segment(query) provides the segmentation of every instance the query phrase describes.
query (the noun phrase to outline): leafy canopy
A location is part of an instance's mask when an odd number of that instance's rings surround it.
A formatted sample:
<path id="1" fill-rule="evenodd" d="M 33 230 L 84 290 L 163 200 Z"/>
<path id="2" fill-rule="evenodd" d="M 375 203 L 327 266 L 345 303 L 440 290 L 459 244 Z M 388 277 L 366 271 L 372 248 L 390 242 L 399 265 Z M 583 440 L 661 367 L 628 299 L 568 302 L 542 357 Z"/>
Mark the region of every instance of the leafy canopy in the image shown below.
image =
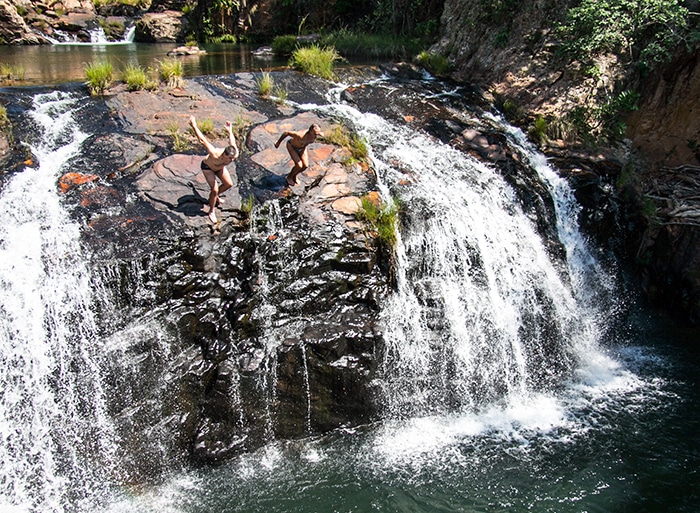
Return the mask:
<path id="1" fill-rule="evenodd" d="M 564 40 L 564 50 L 575 58 L 586 59 L 599 54 L 609 52 L 624 56 L 650 67 L 668 59 L 672 50 L 687 39 L 687 28 L 688 10 L 680 4 L 678 0 L 582 0 L 580 5 L 569 10 L 565 21 L 557 30 Z"/>

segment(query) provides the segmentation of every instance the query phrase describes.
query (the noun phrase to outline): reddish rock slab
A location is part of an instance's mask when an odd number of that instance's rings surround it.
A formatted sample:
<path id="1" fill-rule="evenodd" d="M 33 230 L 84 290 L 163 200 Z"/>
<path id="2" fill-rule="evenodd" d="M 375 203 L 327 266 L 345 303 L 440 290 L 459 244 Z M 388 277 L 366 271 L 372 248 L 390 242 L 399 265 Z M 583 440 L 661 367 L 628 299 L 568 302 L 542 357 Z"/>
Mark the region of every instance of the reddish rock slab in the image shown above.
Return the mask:
<path id="1" fill-rule="evenodd" d="M 202 172 L 200 166 L 203 156 L 175 154 L 158 161 L 136 179 L 136 184 L 142 195 L 159 210 L 169 212 L 178 216 L 188 225 L 195 227 L 201 227 L 209 224 L 207 219 L 208 207 L 207 203 L 210 190 Z M 217 208 L 217 215 L 224 221 L 231 216 L 233 211 L 240 209 L 241 200 L 237 185 L 237 177 L 234 163 L 228 167 L 234 184 L 223 196 L 223 204 Z"/>
<path id="2" fill-rule="evenodd" d="M 62 193 L 66 193 L 77 186 L 97 180 L 99 176 L 92 174 L 86 174 L 74 172 L 70 172 L 61 176 L 58 182 L 59 189 Z"/>
<path id="3" fill-rule="evenodd" d="M 300 212 L 313 222 L 321 223 L 333 219 L 348 223 L 354 222 L 354 216 L 360 203 L 359 197 L 366 194 L 372 172 L 358 164 L 349 165 L 342 163 L 347 160 L 348 151 L 335 145 L 318 142 L 310 145 L 307 149 L 309 160 L 309 168 L 297 176 L 298 185 L 291 187 L 291 193 L 300 196 Z M 294 165 L 283 142 L 277 149 L 274 145 L 285 131 L 301 132 L 306 130 L 314 123 L 319 124 L 324 132 L 329 131 L 333 125 L 311 112 L 304 112 L 295 116 L 281 120 L 275 120 L 259 125 L 252 130 L 248 139 L 248 147 L 259 150 L 250 157 L 256 163 L 277 176 L 286 176 Z"/>

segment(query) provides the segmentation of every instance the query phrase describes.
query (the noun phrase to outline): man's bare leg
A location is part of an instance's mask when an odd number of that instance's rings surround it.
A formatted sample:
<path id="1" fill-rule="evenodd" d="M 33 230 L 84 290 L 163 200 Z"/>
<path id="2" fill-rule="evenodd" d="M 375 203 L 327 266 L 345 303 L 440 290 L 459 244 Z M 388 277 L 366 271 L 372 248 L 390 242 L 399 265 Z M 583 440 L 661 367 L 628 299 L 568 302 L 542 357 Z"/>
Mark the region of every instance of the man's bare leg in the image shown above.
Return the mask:
<path id="1" fill-rule="evenodd" d="M 208 219 L 215 225 L 218 221 L 215 209 L 218 199 L 218 187 L 211 191 L 209 199 L 209 208 Z"/>

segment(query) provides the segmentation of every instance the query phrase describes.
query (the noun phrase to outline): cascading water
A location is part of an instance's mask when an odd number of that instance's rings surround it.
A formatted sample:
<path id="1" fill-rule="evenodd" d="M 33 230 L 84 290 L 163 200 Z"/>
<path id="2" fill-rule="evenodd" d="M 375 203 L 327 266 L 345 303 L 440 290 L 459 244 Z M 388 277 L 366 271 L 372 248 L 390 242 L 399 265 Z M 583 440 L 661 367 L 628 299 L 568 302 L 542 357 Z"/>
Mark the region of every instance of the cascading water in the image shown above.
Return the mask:
<path id="1" fill-rule="evenodd" d="M 388 197 L 390 189 L 398 191 L 404 220 L 397 249 L 397 290 L 383 307 L 386 344 L 384 388 L 387 392 L 389 410 L 398 415 L 428 414 L 458 410 L 469 411 L 499 401 L 509 404 L 526 400 L 530 395 L 559 385 L 576 364 L 579 347 L 591 348 L 599 334 L 587 305 L 578 304 L 568 277 L 547 250 L 532 221 L 518 206 L 514 192 L 494 168 L 414 130 L 394 125 L 380 117 L 336 104 L 329 108 L 332 113 L 346 118 L 368 141 L 373 150 L 372 156 Z M 563 242 L 581 255 L 585 248 L 571 218 L 573 197 L 560 185 L 557 195 L 561 224 L 573 233 Z M 579 259 L 569 261 L 574 273 L 585 274 L 590 272 Z M 534 158 L 533 152 L 518 141 L 521 150 Z"/>
<path id="2" fill-rule="evenodd" d="M 697 501 L 697 453 L 689 440 L 697 434 L 698 419 L 691 370 L 680 371 L 651 351 L 622 343 L 615 361 L 599 348 L 598 299 L 615 293 L 576 229 L 577 208 L 567 187 L 517 130 L 503 125 L 515 148 L 549 186 L 557 208 L 559 236 L 567 251 L 566 262 L 550 254 L 535 226 L 497 170 L 415 130 L 341 104 L 309 107 L 347 120 L 368 140 L 384 197 L 399 196 L 403 209 L 397 267 L 397 289 L 382 309 L 386 346 L 382 374 L 376 381 L 388 415 L 378 423 L 286 443 L 273 438 L 259 451 L 243 454 L 218 467 L 184 471 L 167 459 L 178 410 L 165 408 L 178 392 L 162 389 L 162 377 L 176 368 L 181 350 L 156 307 L 146 314 L 103 311 L 112 302 L 106 283 L 123 281 L 123 275 L 109 266 L 102 275 L 81 256 L 78 227 L 63 209 L 54 187 L 58 175 L 85 138 L 71 121 L 77 104 L 69 95 L 37 95 L 32 119 L 42 128 L 41 140 L 31 146 L 40 163 L 5 178 L 0 196 L 0 355 L 3 371 L 0 375 L 0 509 L 21 512 L 160 513 L 368 511 L 384 512 L 529 511 L 694 511 Z M 261 408 L 274 404 L 274 362 L 264 358 L 303 326 L 281 326 L 266 316 L 266 300 L 273 292 L 272 269 L 260 270 L 260 308 L 252 313 L 264 331 L 259 362 L 239 362 L 256 372 L 268 365 L 259 394 L 267 394 Z M 270 201 L 264 227 L 249 235 L 264 240 L 280 236 L 273 252 L 288 252 L 279 201 Z M 299 411 L 311 412 L 309 348 L 300 345 L 306 400 Z M 240 378 L 231 379 L 230 402 L 241 403 Z M 253 265 L 271 266 L 262 250 Z M 304 428 L 309 431 L 314 419 L 308 413 Z M 122 486 L 134 475 L 139 486 Z M 160 477 L 149 481 L 151 464 Z M 254 211 L 250 226 L 258 226 Z"/>
<path id="3" fill-rule="evenodd" d="M 39 163 L 9 177 L 0 196 L 0 209 L 3 218 L 0 224 L 0 361 L 3 371 L 0 375 L 0 460 L 2 467 L 0 506 L 14 508 L 18 511 L 61 512 L 98 491 L 114 463 L 112 456 L 113 425 L 107 415 L 99 365 L 99 349 L 95 344 L 97 329 L 91 308 L 92 294 L 89 273 L 81 252 L 78 227 L 63 209 L 56 190 L 57 175 L 65 164 L 78 150 L 86 136 L 74 124 L 75 100 L 62 92 L 36 95 L 32 119 L 40 128 L 43 138 L 30 146 Z"/>

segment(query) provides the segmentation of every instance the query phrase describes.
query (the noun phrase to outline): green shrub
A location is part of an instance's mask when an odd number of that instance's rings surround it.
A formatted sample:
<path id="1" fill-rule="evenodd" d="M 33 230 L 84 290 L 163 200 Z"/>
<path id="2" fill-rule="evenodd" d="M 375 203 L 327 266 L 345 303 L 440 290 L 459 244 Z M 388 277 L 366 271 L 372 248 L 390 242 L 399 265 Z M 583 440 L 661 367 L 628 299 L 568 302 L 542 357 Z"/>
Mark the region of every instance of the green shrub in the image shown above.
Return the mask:
<path id="1" fill-rule="evenodd" d="M 134 91 L 144 89 L 146 86 L 148 78 L 145 70 L 139 66 L 129 63 L 123 71 L 123 79 L 126 84 L 129 91 Z"/>
<path id="2" fill-rule="evenodd" d="M 26 69 L 23 65 L 19 64 L 12 65 L 3 63 L 0 63 L 0 79 L 10 81 L 18 80 L 20 81 L 24 81 L 26 76 Z"/>
<path id="3" fill-rule="evenodd" d="M 392 250 L 396 247 L 397 237 L 399 207 L 398 203 L 395 199 L 388 203 L 383 203 L 374 201 L 368 196 L 361 197 L 361 206 L 357 213 L 357 217 L 366 224 L 371 231 L 375 232 L 380 243 L 386 248 Z"/>
<path id="4" fill-rule="evenodd" d="M 85 70 L 87 79 L 86 83 L 91 95 L 102 95 L 108 89 L 112 82 L 113 78 L 113 67 L 111 63 L 104 61 L 89 64 L 85 66 Z"/>
<path id="5" fill-rule="evenodd" d="M 358 56 L 366 56 L 376 58 L 392 58 L 405 59 L 409 56 L 415 54 L 419 49 L 415 40 L 404 37 L 395 36 L 390 34 L 374 34 L 355 31 L 346 28 L 342 28 L 323 37 L 320 41 L 321 46 L 334 47 L 338 53 L 345 57 Z"/>
<path id="6" fill-rule="evenodd" d="M 11 139 L 12 133 L 12 126 L 10 121 L 7 115 L 7 111 L 6 107 L 2 104 L 0 104 L 0 130 L 7 136 Z"/>
<path id="7" fill-rule="evenodd" d="M 276 103 L 280 104 L 284 104 L 286 102 L 288 94 L 287 90 L 281 86 L 275 86 L 273 93 Z"/>
<path id="8" fill-rule="evenodd" d="M 688 10 L 675 0 L 582 0 L 577 6 L 568 10 L 565 22 L 557 26 L 557 33 L 563 40 L 562 50 L 574 59 L 586 60 L 596 55 L 611 52 L 630 60 L 635 60 L 645 67 L 653 68 L 657 64 L 668 59 L 673 49 L 687 42 Z"/>
<path id="9" fill-rule="evenodd" d="M 170 135 L 173 140 L 173 147 L 175 151 L 183 151 L 189 149 L 190 145 L 187 139 L 181 136 L 179 126 L 177 121 L 173 120 L 168 123 L 165 127 L 166 130 Z"/>
<path id="10" fill-rule="evenodd" d="M 356 161 L 366 162 L 368 158 L 368 148 L 365 140 L 356 133 L 350 133 L 346 127 L 339 125 L 334 127 L 324 135 L 323 140 L 328 143 L 337 145 L 346 148 L 350 151 L 351 156 L 349 160 L 350 163 Z"/>
<path id="11" fill-rule="evenodd" d="M 326 79 L 331 80 L 334 78 L 333 68 L 335 61 L 341 59 L 334 47 L 321 47 L 315 44 L 308 47 L 298 48 L 293 52 L 290 61 L 290 66 L 300 71 Z"/>
<path id="12" fill-rule="evenodd" d="M 548 130 L 548 123 L 546 119 L 538 115 L 529 131 L 530 137 L 539 144 L 542 144 L 546 142 L 548 138 L 547 136 Z"/>
<path id="13" fill-rule="evenodd" d="M 292 35 L 281 35 L 283 36 L 278 36 L 273 39 L 271 46 L 274 53 L 279 56 L 290 56 L 297 47 L 297 40 L 296 36 Z"/>
<path id="14" fill-rule="evenodd" d="M 169 58 L 159 62 L 159 72 L 161 80 L 165 82 L 168 87 L 173 88 L 181 88 L 184 84 L 183 78 L 184 72 L 183 65 L 181 60 L 174 58 Z"/>
<path id="15" fill-rule="evenodd" d="M 244 213 L 248 215 L 252 212 L 254 204 L 254 198 L 252 194 L 249 195 L 249 196 L 241 201 L 241 206 L 240 210 Z"/>
<path id="16" fill-rule="evenodd" d="M 445 56 L 424 51 L 422 51 L 417 57 L 418 64 L 434 75 L 439 76 L 444 76 L 451 70 L 451 66 L 448 60 Z"/>

